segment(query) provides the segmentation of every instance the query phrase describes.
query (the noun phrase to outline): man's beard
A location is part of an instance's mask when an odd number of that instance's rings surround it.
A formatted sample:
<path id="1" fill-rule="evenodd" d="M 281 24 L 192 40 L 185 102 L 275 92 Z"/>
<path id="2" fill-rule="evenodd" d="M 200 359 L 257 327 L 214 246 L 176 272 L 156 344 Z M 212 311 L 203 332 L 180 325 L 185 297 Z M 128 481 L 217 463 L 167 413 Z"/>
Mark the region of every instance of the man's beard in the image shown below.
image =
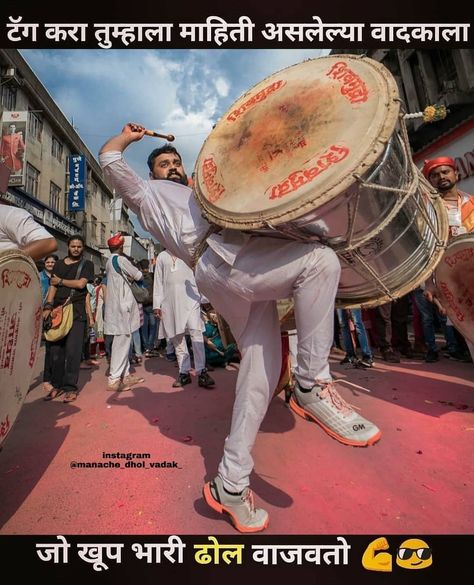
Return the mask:
<path id="1" fill-rule="evenodd" d="M 442 193 L 450 191 L 455 185 L 455 182 L 451 181 L 447 182 L 442 185 L 438 184 L 438 190 Z"/>
<path id="2" fill-rule="evenodd" d="M 177 174 L 171 174 L 173 175 L 167 177 L 167 181 L 168 180 L 179 183 L 184 185 L 188 185 L 188 180 L 186 175 L 182 176 Z"/>

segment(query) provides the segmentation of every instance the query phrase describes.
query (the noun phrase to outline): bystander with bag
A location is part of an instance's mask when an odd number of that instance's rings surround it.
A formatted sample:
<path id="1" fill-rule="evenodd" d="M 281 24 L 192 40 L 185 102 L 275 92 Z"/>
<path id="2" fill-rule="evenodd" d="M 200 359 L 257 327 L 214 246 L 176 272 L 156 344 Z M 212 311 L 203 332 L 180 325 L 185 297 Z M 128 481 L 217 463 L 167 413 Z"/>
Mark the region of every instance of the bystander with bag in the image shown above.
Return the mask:
<path id="1" fill-rule="evenodd" d="M 83 258 L 84 248 L 84 241 L 81 236 L 75 235 L 68 239 L 68 256 L 56 263 L 51 281 L 51 285 L 44 306 L 43 314 L 45 326 L 45 338 L 51 342 L 50 350 L 51 368 L 51 383 L 53 387 L 44 400 L 52 400 L 64 394 L 63 402 L 71 402 L 76 400 L 79 391 L 78 386 L 78 381 L 84 335 L 87 322 L 86 307 L 87 283 L 92 281 L 94 277 L 94 267 L 92 262 Z"/>

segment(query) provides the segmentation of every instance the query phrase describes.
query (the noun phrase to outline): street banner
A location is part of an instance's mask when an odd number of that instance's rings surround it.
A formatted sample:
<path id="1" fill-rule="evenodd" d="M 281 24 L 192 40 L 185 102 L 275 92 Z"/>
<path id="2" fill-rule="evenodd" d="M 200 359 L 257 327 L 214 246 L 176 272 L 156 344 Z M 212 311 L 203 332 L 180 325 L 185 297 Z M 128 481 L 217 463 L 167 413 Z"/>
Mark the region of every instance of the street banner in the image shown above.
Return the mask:
<path id="1" fill-rule="evenodd" d="M 1 127 L 0 160 L 10 171 L 9 186 L 25 186 L 25 180 L 26 140 L 28 111 L 4 111 L 2 116 Z"/>
<path id="2" fill-rule="evenodd" d="M 77 154 L 71 154 L 69 160 L 69 173 L 70 179 L 68 197 L 68 211 L 72 212 L 85 211 L 85 195 L 86 173 L 86 163 L 85 156 Z"/>

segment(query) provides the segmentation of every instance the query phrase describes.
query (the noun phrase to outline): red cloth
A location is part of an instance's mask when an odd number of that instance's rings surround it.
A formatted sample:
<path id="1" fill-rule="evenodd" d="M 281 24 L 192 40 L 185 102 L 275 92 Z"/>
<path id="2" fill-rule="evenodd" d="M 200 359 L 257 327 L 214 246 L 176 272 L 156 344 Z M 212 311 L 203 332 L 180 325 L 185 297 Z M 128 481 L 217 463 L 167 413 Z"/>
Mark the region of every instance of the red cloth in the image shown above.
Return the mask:
<path id="1" fill-rule="evenodd" d="M 4 163 L 12 172 L 17 173 L 23 169 L 23 157 L 25 149 L 22 132 L 16 132 L 16 133 L 4 135 L 2 138 L 0 149 L 0 155 L 2 158 Z"/>
<path id="2" fill-rule="evenodd" d="M 123 235 L 119 233 L 112 236 L 112 237 L 108 239 L 107 244 L 110 247 L 114 248 L 119 247 L 123 245 L 125 241 Z"/>
<path id="3" fill-rule="evenodd" d="M 431 172 L 434 168 L 445 165 L 451 167 L 455 170 L 456 168 L 454 159 L 446 156 L 441 156 L 443 157 L 438 157 L 434 159 L 429 160 L 425 160 L 422 172 L 424 176 L 428 179 Z"/>

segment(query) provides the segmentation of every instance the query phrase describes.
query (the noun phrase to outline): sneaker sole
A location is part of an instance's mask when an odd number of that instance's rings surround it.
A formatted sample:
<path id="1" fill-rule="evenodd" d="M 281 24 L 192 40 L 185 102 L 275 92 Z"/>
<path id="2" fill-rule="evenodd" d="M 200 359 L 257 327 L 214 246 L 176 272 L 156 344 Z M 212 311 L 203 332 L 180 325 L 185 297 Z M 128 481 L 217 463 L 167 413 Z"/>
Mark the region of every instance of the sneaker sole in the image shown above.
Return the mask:
<path id="1" fill-rule="evenodd" d="M 325 425 L 316 417 L 302 408 L 296 401 L 293 395 L 290 399 L 289 404 L 290 408 L 298 415 L 305 419 L 316 423 L 329 435 L 336 440 L 346 445 L 358 447 L 364 447 L 374 445 L 381 437 L 381 430 L 372 437 L 365 441 L 357 441 L 345 438 L 334 431 Z"/>
<path id="2" fill-rule="evenodd" d="M 210 487 L 210 481 L 204 485 L 203 490 L 203 496 L 206 502 L 211 508 L 217 512 L 222 514 L 226 514 L 230 517 L 231 521 L 234 526 L 239 532 L 246 533 L 252 533 L 262 531 L 268 527 L 269 521 L 268 517 L 266 521 L 262 526 L 254 527 L 247 527 L 240 524 L 234 514 L 230 510 L 226 508 L 216 500 L 212 494 Z"/>

